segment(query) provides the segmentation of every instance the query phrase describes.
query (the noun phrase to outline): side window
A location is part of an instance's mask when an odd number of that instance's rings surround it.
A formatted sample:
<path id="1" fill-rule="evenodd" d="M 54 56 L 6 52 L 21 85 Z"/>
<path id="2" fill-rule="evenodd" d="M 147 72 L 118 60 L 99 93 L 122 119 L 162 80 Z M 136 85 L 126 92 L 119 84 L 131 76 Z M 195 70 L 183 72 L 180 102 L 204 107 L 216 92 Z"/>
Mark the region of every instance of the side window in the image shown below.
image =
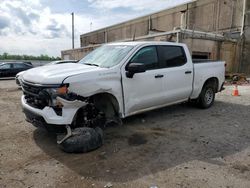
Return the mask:
<path id="1" fill-rule="evenodd" d="M 18 69 L 19 68 L 25 68 L 26 66 L 20 63 L 16 63 L 15 65 L 14 63 L 14 68 Z"/>
<path id="2" fill-rule="evenodd" d="M 147 70 L 153 69 L 157 69 L 158 67 L 158 59 L 157 50 L 155 46 L 148 46 L 150 47 L 145 47 L 139 50 L 134 56 L 131 60 L 130 63 L 138 63 L 145 64 Z"/>
<path id="3" fill-rule="evenodd" d="M 184 65 L 187 61 L 185 53 L 182 47 L 178 46 L 159 46 L 159 52 L 161 59 L 161 66 L 162 68 L 171 67 L 176 67 Z"/>
<path id="4" fill-rule="evenodd" d="M 3 64 L 5 65 L 1 65 L 0 68 L 1 69 L 10 69 L 11 68 L 11 64 Z"/>

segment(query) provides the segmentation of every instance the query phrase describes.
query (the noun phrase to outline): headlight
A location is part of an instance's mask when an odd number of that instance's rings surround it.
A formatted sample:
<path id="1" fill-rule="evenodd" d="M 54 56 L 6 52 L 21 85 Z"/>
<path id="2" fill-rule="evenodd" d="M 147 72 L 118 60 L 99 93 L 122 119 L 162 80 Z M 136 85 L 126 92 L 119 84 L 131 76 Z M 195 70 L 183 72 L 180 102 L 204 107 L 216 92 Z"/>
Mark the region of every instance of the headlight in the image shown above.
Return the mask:
<path id="1" fill-rule="evenodd" d="M 58 106 L 57 105 L 56 97 L 59 96 L 63 98 L 67 98 L 68 93 L 69 95 L 68 91 L 69 92 L 68 88 L 69 84 L 64 84 L 66 85 L 61 85 L 60 87 L 56 88 L 46 88 L 45 91 L 49 94 L 50 98 L 50 103 L 51 103 L 50 105 L 54 106 Z"/>
<path id="2" fill-rule="evenodd" d="M 68 94 L 68 88 L 69 84 L 64 84 L 66 85 L 61 85 L 60 87 L 56 88 L 49 88 L 45 89 L 52 97 L 61 96 L 59 95 L 64 95 Z"/>
<path id="3" fill-rule="evenodd" d="M 68 85 L 63 85 L 62 87 L 58 88 L 56 92 L 58 93 L 56 94 L 63 95 L 64 95 L 68 93 Z"/>

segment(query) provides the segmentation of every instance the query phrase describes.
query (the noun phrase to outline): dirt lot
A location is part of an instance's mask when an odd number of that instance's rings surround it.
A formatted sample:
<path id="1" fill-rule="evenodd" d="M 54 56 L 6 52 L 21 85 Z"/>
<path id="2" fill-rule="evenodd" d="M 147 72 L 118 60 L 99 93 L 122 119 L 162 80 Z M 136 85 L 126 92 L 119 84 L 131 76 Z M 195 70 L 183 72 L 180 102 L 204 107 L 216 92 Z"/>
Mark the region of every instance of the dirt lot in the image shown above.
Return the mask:
<path id="1" fill-rule="evenodd" d="M 29 123 L 25 122 L 20 103 L 21 92 L 13 81 L 0 81 L 0 187 L 79 187 L 83 188 L 96 187 L 103 187 L 110 182 L 114 188 L 121 187 L 128 187 L 135 188 L 156 186 L 160 188 L 171 187 L 221 187 L 230 188 L 250 187 L 250 86 L 239 86 L 241 97 L 234 97 L 230 95 L 232 87 L 228 87 L 223 93 L 217 95 L 215 105 L 207 110 L 196 109 L 185 104 L 177 105 L 139 115 L 126 119 L 123 126 L 106 129 L 105 145 L 98 150 L 85 154 L 65 154 L 56 146 L 54 135 L 49 135 L 44 131 L 35 129 Z"/>

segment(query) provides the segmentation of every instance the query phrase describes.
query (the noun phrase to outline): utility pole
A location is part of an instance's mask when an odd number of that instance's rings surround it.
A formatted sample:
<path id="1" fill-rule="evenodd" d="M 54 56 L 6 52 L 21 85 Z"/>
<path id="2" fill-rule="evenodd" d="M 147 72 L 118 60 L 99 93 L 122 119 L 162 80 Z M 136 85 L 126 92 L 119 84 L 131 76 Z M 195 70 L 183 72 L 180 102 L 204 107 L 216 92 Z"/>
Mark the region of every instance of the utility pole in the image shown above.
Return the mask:
<path id="1" fill-rule="evenodd" d="M 74 12 L 71 13 L 72 17 L 72 49 L 74 49 Z"/>
<path id="2" fill-rule="evenodd" d="M 92 27 L 93 23 L 91 21 L 90 23 L 90 33 L 92 31 Z"/>

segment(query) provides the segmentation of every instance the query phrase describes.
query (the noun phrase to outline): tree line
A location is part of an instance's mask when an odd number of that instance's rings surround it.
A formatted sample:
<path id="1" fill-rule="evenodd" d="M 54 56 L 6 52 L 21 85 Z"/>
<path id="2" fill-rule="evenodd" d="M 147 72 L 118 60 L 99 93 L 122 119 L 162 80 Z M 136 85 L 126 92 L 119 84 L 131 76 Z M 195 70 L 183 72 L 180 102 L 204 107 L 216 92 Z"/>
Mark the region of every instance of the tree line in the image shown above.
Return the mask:
<path id="1" fill-rule="evenodd" d="M 46 61 L 50 61 L 61 60 L 61 58 L 59 57 L 50 56 L 41 54 L 40 56 L 24 55 L 16 55 L 5 53 L 1 54 L 0 55 L 0 60 L 35 60 Z"/>

